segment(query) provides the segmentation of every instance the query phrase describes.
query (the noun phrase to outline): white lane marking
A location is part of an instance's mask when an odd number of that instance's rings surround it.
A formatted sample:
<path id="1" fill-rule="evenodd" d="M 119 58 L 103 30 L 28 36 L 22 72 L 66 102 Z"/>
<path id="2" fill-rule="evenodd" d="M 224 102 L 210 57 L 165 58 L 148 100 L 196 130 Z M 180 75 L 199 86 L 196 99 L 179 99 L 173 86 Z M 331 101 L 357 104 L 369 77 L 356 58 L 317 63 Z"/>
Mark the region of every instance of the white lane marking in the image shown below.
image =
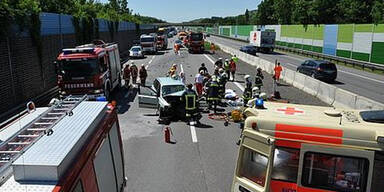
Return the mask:
<path id="1" fill-rule="evenodd" d="M 181 64 L 180 63 L 181 72 L 184 73 L 183 65 Z"/>
<path id="2" fill-rule="evenodd" d="M 244 91 L 244 87 L 239 83 L 238 82 L 234 82 L 235 85 L 242 91 Z M 203 55 L 214 65 L 215 62 L 207 55 L 205 54 Z"/>
<path id="3" fill-rule="evenodd" d="M 194 124 L 195 123 L 190 122 L 190 126 L 192 141 L 193 143 L 197 143 L 198 142 L 197 138 L 196 131 Z"/>

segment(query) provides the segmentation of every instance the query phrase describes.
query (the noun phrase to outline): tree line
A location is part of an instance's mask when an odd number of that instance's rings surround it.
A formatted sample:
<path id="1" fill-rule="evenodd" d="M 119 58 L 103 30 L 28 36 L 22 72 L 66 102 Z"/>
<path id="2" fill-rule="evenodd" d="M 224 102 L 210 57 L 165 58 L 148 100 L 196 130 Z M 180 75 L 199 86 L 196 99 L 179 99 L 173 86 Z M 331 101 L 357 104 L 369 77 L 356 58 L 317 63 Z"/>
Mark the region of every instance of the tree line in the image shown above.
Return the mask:
<path id="1" fill-rule="evenodd" d="M 24 26 L 29 24 L 27 23 L 33 24 L 33 17 L 37 15 L 41 12 L 46 12 L 71 15 L 77 18 L 87 18 L 85 19 L 98 18 L 105 19 L 111 21 L 125 21 L 139 23 L 139 24 L 146 23 L 159 23 L 166 22 L 155 18 L 141 16 L 138 14 L 133 14 L 132 10 L 128 8 L 128 0 L 110 0 L 106 3 L 101 3 L 96 0 L 0 0 L 0 26 L 2 26 L 4 33 L 4 27 L 8 26 L 12 23 L 16 22 L 18 24 Z"/>
<path id="2" fill-rule="evenodd" d="M 258 6 L 256 10 L 252 11 L 246 10 L 245 13 L 237 16 L 227 17 L 214 17 L 195 20 L 192 22 L 209 23 L 219 25 L 254 25 L 291 24 L 301 24 L 305 25 L 312 24 L 337 24 L 356 23 L 360 24 L 367 23 L 384 23 L 384 0 L 263 0 Z"/>

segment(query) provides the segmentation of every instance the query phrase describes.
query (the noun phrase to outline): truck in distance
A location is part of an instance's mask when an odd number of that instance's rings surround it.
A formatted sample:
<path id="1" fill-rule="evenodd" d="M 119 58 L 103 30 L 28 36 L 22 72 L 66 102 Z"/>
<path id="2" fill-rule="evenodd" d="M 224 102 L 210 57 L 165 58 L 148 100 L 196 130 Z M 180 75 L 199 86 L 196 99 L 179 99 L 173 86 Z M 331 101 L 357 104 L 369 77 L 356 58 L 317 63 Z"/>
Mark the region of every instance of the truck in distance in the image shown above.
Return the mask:
<path id="1" fill-rule="evenodd" d="M 167 49 L 168 45 L 168 33 L 166 29 L 164 28 L 159 28 L 157 34 L 158 38 L 157 43 L 158 48 L 159 48 L 163 50 Z"/>
<path id="2" fill-rule="evenodd" d="M 250 45 L 254 45 L 257 51 L 258 52 L 269 53 L 273 52 L 273 51 L 275 47 L 276 32 L 272 31 L 252 31 L 250 32 L 249 41 Z"/>
<path id="3" fill-rule="evenodd" d="M 157 36 L 151 35 L 141 35 L 140 40 L 140 44 L 142 48 L 142 50 L 146 53 L 150 53 L 155 54 L 157 51 Z"/>
<path id="4" fill-rule="evenodd" d="M 57 58 L 57 65 L 58 85 L 60 89 L 60 95 L 64 96 L 71 95 L 82 95 L 87 94 L 92 100 L 100 96 L 105 96 L 108 100 L 111 92 L 116 88 L 120 87 L 121 80 L 121 66 L 118 45 L 114 43 L 104 43 L 101 39 L 90 44 L 83 45 L 72 48 L 64 48 Z"/>
<path id="5" fill-rule="evenodd" d="M 202 32 L 192 32 L 187 36 L 188 40 L 188 46 L 189 52 L 197 53 L 196 52 L 200 53 L 204 53 L 205 48 L 204 45 L 204 36 Z"/>

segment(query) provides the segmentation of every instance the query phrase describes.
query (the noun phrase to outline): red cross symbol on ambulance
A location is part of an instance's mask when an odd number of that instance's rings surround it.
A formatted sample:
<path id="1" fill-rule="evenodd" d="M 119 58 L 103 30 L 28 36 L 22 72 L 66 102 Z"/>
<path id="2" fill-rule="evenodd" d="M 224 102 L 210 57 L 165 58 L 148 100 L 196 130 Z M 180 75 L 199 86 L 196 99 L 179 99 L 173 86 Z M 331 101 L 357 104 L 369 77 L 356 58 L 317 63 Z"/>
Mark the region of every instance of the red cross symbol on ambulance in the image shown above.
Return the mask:
<path id="1" fill-rule="evenodd" d="M 287 115 L 291 115 L 302 114 L 304 113 L 304 111 L 297 109 L 296 109 L 293 107 L 286 107 L 286 109 L 277 109 L 278 112 L 281 112 Z"/>

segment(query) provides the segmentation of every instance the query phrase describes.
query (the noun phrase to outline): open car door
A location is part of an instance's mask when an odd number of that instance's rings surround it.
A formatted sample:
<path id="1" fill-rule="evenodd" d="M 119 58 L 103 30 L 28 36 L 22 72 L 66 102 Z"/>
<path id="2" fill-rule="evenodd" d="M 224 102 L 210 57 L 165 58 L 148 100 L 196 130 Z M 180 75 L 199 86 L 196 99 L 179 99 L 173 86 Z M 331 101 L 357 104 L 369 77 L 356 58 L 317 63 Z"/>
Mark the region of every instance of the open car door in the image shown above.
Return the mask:
<path id="1" fill-rule="evenodd" d="M 139 88 L 139 93 L 138 97 L 139 101 L 139 106 L 140 108 L 144 108 L 157 109 L 158 107 L 158 98 L 156 93 L 151 87 L 147 87 L 141 86 Z"/>
<path id="2" fill-rule="evenodd" d="M 232 192 L 270 192 L 270 178 L 273 165 L 274 151 L 274 140 L 271 136 L 261 133 L 257 131 L 248 130 L 244 130 L 240 149 L 238 155 L 237 165 L 232 186 Z"/>

